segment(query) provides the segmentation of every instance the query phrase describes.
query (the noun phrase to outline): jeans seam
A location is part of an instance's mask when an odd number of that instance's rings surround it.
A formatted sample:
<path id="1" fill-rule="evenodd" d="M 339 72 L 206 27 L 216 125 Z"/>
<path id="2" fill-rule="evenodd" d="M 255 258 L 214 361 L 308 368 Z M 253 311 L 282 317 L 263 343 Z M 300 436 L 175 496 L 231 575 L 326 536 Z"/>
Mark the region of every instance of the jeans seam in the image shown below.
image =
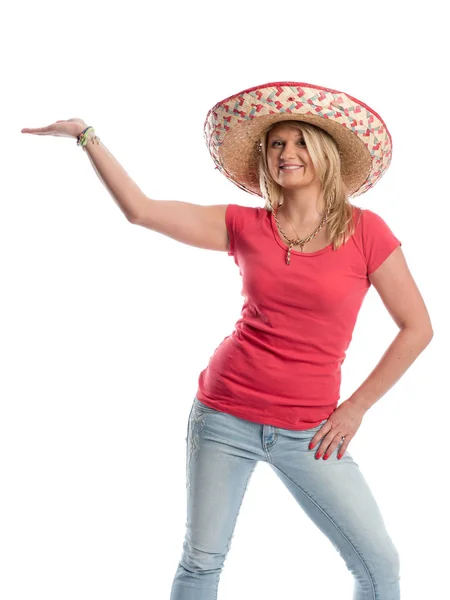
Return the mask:
<path id="1" fill-rule="evenodd" d="M 232 533 L 227 542 L 227 552 L 228 552 L 230 548 L 229 547 L 237 521 L 242 505 L 245 494 L 248 488 L 249 483 L 252 475 L 255 469 L 257 462 L 255 462 L 252 469 L 249 474 L 245 487 L 242 493 L 238 509 L 236 514 L 235 521 Z"/>
<path id="2" fill-rule="evenodd" d="M 253 468 L 250 472 L 244 489 L 241 497 L 238 509 L 236 515 L 234 525 L 232 529 L 232 532 L 227 542 L 226 547 L 226 554 L 228 554 L 230 547 L 230 543 L 236 526 L 237 520 L 239 516 L 243 501 L 245 495 L 252 475 L 255 469 L 257 462 L 255 462 Z M 213 600 L 217 600 L 219 582 L 218 580 L 215 592 L 215 596 Z"/>
<path id="3" fill-rule="evenodd" d="M 274 431 L 274 439 L 272 443 L 268 444 L 263 443 L 263 449 L 266 457 L 269 463 L 273 464 L 272 458 L 270 454 L 270 450 L 274 447 L 278 440 L 279 435 L 278 430 L 275 426 Z"/>
<path id="4" fill-rule="evenodd" d="M 340 534 L 342 535 L 359 558 L 367 573 L 372 587 L 373 600 L 377 600 L 375 587 L 372 576 L 364 560 L 349 538 L 335 522 L 329 514 L 307 493 L 299 484 L 286 474 L 283 470 L 278 467 L 275 467 L 287 478 L 295 485 L 296 485 L 303 494 L 318 508 L 333 525 Z"/>

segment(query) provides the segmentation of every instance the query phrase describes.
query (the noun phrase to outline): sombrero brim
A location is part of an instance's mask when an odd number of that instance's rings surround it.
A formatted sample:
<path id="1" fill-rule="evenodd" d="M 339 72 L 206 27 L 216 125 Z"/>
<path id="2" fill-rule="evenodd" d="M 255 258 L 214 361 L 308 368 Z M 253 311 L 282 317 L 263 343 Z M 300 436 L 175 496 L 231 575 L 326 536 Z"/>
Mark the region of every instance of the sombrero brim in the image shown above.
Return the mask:
<path id="1" fill-rule="evenodd" d="M 373 187 L 386 171 L 391 161 L 392 151 L 392 140 L 388 130 L 381 117 L 365 104 L 343 92 L 303 83 L 292 82 L 270 83 L 245 90 L 218 103 L 208 112 L 204 128 L 207 145 L 217 168 L 229 179 L 241 188 L 253 194 L 262 196 L 259 184 L 259 157 L 258 146 L 261 133 L 273 123 L 285 120 L 298 120 L 320 127 L 331 135 L 335 141 L 341 156 L 341 166 L 342 176 L 351 196 L 355 197 Z"/>

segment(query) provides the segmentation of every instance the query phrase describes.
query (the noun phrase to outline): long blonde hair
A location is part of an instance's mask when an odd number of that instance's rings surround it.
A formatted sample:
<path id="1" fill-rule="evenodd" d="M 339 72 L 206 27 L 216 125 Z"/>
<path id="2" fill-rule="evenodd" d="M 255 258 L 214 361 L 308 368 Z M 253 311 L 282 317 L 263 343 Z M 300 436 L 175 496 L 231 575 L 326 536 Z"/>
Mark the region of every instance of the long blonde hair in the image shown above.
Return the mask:
<path id="1" fill-rule="evenodd" d="M 308 151 L 321 184 L 321 194 L 320 201 L 325 211 L 331 199 L 332 205 L 326 225 L 329 238 L 335 251 L 352 236 L 354 231 L 353 206 L 349 200 L 347 190 L 341 176 L 341 163 L 338 149 L 332 137 L 322 129 L 299 121 L 280 121 L 295 126 L 303 133 Z M 261 146 L 260 165 L 260 186 L 265 202 L 265 209 L 269 211 L 276 210 L 283 202 L 283 191 L 281 186 L 274 181 L 269 172 L 267 160 L 267 145 L 268 135 L 271 129 L 280 124 L 279 120 L 263 132 L 260 139 Z"/>

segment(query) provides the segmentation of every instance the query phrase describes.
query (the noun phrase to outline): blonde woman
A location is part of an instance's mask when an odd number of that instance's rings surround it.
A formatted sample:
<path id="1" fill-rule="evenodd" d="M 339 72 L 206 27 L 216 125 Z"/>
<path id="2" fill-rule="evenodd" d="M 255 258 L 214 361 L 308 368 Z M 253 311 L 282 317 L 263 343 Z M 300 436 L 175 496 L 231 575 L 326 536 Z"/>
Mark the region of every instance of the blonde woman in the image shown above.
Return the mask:
<path id="1" fill-rule="evenodd" d="M 94 168 L 129 221 L 196 247 L 227 252 L 239 267 L 243 280 L 244 305 L 235 329 L 217 349 L 201 375 L 188 422 L 187 447 L 187 526 L 182 554 L 172 586 L 171 600 L 216 600 L 220 578 L 245 491 L 258 461 L 268 462 L 303 509 L 338 550 L 355 579 L 354 600 L 399 600 L 399 558 L 374 498 L 348 448 L 369 408 L 397 382 L 433 338 L 429 315 L 404 258 L 400 242 L 376 212 L 360 209 L 349 201 L 372 187 L 387 170 L 391 159 L 391 138 L 382 119 L 366 105 L 342 92 L 295 82 L 271 83 L 245 90 L 213 106 L 205 123 L 206 141 L 218 170 L 241 188 L 265 198 L 264 208 L 233 205 L 200 206 L 182 202 L 153 200 L 145 196 L 83 120 L 71 119 L 36 129 L 23 129 L 26 134 L 73 136 L 88 154 Z M 361 304 L 372 284 L 400 330 L 372 372 L 352 395 L 340 403 L 341 369 Z"/>

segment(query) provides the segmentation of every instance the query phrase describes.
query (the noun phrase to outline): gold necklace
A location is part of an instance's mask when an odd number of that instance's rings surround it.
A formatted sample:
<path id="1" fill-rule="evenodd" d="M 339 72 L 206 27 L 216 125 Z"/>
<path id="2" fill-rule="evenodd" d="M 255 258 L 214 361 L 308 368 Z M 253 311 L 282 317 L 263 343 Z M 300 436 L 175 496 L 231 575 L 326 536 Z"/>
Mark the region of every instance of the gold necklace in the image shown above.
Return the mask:
<path id="1" fill-rule="evenodd" d="M 317 229 L 310 235 L 304 239 L 300 239 L 294 227 L 293 229 L 297 236 L 297 239 L 292 239 L 288 237 L 282 229 L 276 215 L 276 211 L 272 211 L 279 230 L 282 235 L 286 241 L 288 246 L 286 261 L 286 265 L 290 265 L 290 259 L 291 251 L 292 247 L 296 245 L 300 245 L 300 251 L 303 252 L 303 248 L 306 243 L 314 238 L 319 232 L 322 228 L 326 222 L 331 210 L 332 204 L 330 201 L 325 215 Z M 291 225 L 293 227 L 288 218 L 286 217 L 288 221 Z"/>
<path id="2" fill-rule="evenodd" d="M 292 228 L 294 232 L 298 239 L 300 238 L 300 237 L 294 227 L 292 223 L 287 215 L 283 213 L 288 222 Z"/>

